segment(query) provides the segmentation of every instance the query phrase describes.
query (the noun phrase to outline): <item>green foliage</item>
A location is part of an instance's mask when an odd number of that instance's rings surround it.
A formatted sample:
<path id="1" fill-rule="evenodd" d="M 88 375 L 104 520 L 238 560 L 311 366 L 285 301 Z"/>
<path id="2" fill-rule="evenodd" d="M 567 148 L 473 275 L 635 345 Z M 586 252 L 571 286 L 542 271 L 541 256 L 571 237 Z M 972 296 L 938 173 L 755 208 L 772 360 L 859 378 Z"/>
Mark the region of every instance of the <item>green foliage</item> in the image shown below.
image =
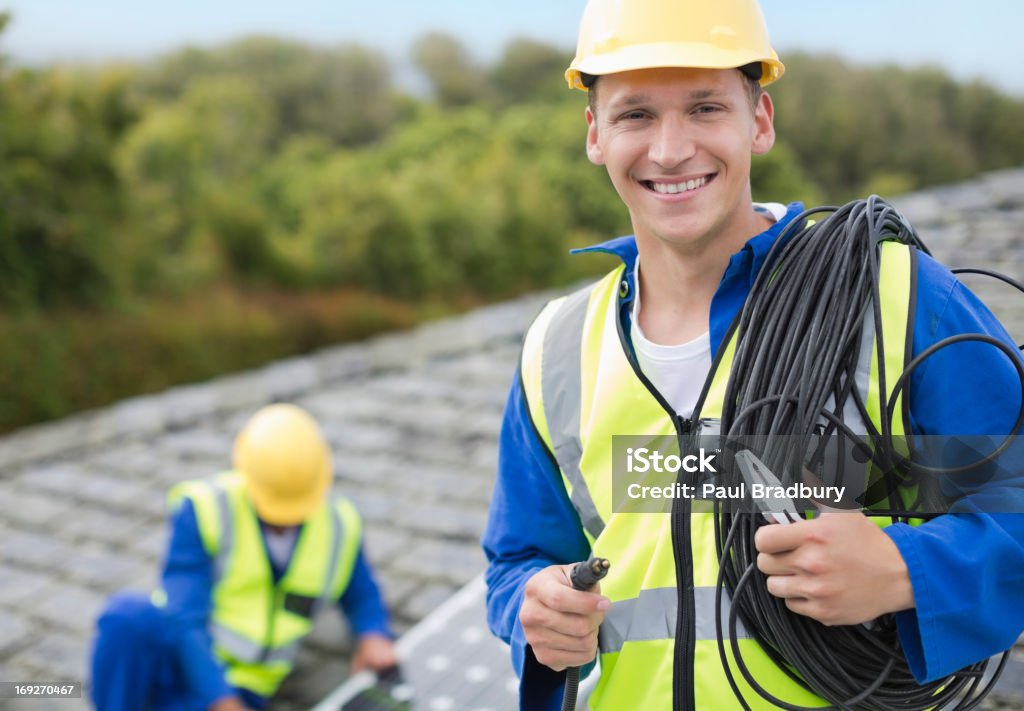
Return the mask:
<path id="1" fill-rule="evenodd" d="M 221 289 L 192 295 L 184 301 L 152 301 L 130 312 L 60 311 L 0 317 L 0 328 L 14 347 L 0 350 L 0 431 L 69 414 L 77 410 L 105 405 L 115 400 L 245 369 L 329 343 L 362 338 L 382 330 L 410 327 L 416 320 L 416 309 L 394 301 L 343 290 L 306 296 L 269 292 L 241 292 Z"/>
<path id="2" fill-rule="evenodd" d="M 458 39 L 444 33 L 434 32 L 420 37 L 414 44 L 412 50 L 413 60 L 431 83 L 435 97 L 442 106 L 451 107 L 464 106 L 479 102 L 486 94 L 487 90 L 484 73 L 468 56 Z"/>
<path id="3" fill-rule="evenodd" d="M 10 21 L 11 17 L 10 13 L 6 11 L 0 11 L 0 35 L 2 35 Z M 4 60 L 4 56 L 0 55 L 0 64 L 2 64 Z"/>
<path id="4" fill-rule="evenodd" d="M 129 249 L 116 235 L 123 216 L 125 197 L 113 166 L 112 153 L 137 113 L 129 97 L 130 74 L 111 69 L 88 78 L 58 70 L 10 70 L 0 69 L 0 307 L 21 310 L 73 302 L 94 304 L 113 303 L 123 292 L 123 283 L 132 269 Z"/>
<path id="5" fill-rule="evenodd" d="M 290 243 L 293 251 L 319 255 L 317 259 L 294 260 L 310 266 L 310 278 L 318 284 L 355 284 L 375 292 L 405 296 L 454 295 L 465 292 L 496 296 L 566 278 L 565 253 L 581 240 L 605 239 L 610 230 L 629 230 L 604 172 L 583 160 L 565 160 L 580 153 L 583 124 L 580 106 L 521 106 L 497 116 L 481 108 L 432 113 L 396 133 L 390 140 L 376 147 L 323 160 L 315 153 L 291 153 L 288 175 L 301 176 L 301 189 L 274 190 L 293 234 L 274 238 L 278 244 Z"/>
<path id="6" fill-rule="evenodd" d="M 245 281 L 256 283 L 288 282 L 291 276 L 288 269 L 276 255 L 269 240 L 266 211 L 254 201 L 230 191 L 212 191 L 203 202 L 201 229 L 208 231 L 211 240 L 216 244 L 227 271 Z"/>
<path id="7" fill-rule="evenodd" d="M 564 101 L 568 95 L 563 72 L 572 60 L 572 55 L 545 44 L 529 39 L 514 39 L 507 44 L 502 56 L 490 71 L 489 76 L 500 107 L 538 101 Z"/>
<path id="8" fill-rule="evenodd" d="M 246 38 L 211 50 L 188 48 L 163 58 L 143 72 L 139 82 L 144 93 L 161 101 L 175 101 L 187 92 L 190 85 L 202 79 L 217 78 L 233 81 L 240 78 L 260 88 L 272 106 L 276 119 L 275 144 L 292 136 L 306 133 L 321 136 L 336 145 L 359 145 L 374 141 L 385 135 L 397 118 L 399 100 L 392 85 L 388 63 L 380 53 L 353 42 L 330 49 L 319 49 L 291 41 L 259 36 Z"/>
<path id="9" fill-rule="evenodd" d="M 139 272 L 149 284 L 165 288 L 202 285 L 216 279 L 226 268 L 247 274 L 273 272 L 272 257 L 264 245 L 260 256 L 255 255 L 266 240 L 257 207 L 250 195 L 249 178 L 266 161 L 275 127 L 275 114 L 267 97 L 250 80 L 221 78 L 203 78 L 191 84 L 180 101 L 151 109 L 119 146 L 117 158 L 122 182 L 133 187 L 132 219 L 147 242 L 145 261 Z M 250 231 L 249 241 L 239 239 L 239 229 Z"/>
<path id="10" fill-rule="evenodd" d="M 786 56 L 787 73 L 782 80 L 768 88 L 776 104 L 776 128 L 806 172 L 833 201 L 864 195 L 873 184 L 908 189 L 964 179 L 983 171 L 1024 163 L 1024 134 L 1019 128 L 1024 112 L 1024 100 L 1008 97 L 981 83 L 960 85 L 935 68 L 855 67 L 835 57 L 795 54 Z"/>
<path id="11" fill-rule="evenodd" d="M 824 203 L 821 191 L 802 168 L 787 145 L 777 141 L 771 151 L 764 155 L 753 157 L 751 168 L 751 186 L 754 199 L 761 202 L 776 202 L 787 203 L 800 200 L 808 207 Z M 890 191 L 884 194 L 897 194 Z"/>
<path id="12" fill-rule="evenodd" d="M 395 92 L 387 62 L 379 53 L 354 44 L 325 49 L 268 37 L 252 37 L 209 49 L 187 48 L 144 65 L 84 71 L 13 69 L 0 57 L 0 327 L 17 347 L 0 351 L 0 429 L 135 393 L 212 375 L 386 327 L 410 323 L 417 315 L 558 284 L 607 267 L 607 260 L 567 257 L 570 249 L 631 232 L 628 215 L 602 168 L 591 165 L 584 156 L 584 96 L 564 87 L 565 52 L 528 40 L 513 40 L 492 67 L 476 64 L 457 39 L 437 33 L 418 39 L 411 52 L 434 92 L 429 101 Z M 773 151 L 752 161 L 751 178 L 755 200 L 831 203 L 873 192 L 887 195 L 1024 162 L 1024 103 L 980 83 L 958 84 L 937 69 L 862 68 L 831 57 L 787 55 L 787 75 L 772 88 L 778 137 Z"/>

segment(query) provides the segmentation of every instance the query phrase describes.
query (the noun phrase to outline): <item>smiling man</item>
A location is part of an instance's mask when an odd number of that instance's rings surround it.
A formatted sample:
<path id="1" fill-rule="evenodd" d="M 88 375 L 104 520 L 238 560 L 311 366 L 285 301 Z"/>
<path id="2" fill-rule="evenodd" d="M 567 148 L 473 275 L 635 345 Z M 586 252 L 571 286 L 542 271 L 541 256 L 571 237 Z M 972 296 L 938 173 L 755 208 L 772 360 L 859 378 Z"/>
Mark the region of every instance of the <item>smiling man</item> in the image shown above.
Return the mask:
<path id="1" fill-rule="evenodd" d="M 608 74 L 592 84 L 590 105 L 587 110 L 587 154 L 593 163 L 605 166 L 615 188 L 630 212 L 637 246 L 644 259 L 640 296 L 645 308 L 639 315 L 643 332 L 654 344 L 684 344 L 707 332 L 708 306 L 729 260 L 752 237 L 770 228 L 776 219 L 770 211 L 754 211 L 749 180 L 751 155 L 767 153 L 774 141 L 773 108 L 769 95 L 759 92 L 752 102 L 747 84 L 754 81 L 737 70 L 674 68 L 651 68 Z"/>
<path id="2" fill-rule="evenodd" d="M 591 0 L 582 18 L 577 54 L 566 74 L 570 87 L 588 91 L 586 151 L 590 161 L 605 168 L 632 221 L 634 233 L 588 249 L 615 255 L 623 262 L 601 281 L 546 305 L 526 335 L 520 367 L 512 386 L 502 427 L 498 477 L 483 543 L 488 559 L 488 615 L 492 631 L 511 645 L 513 663 L 521 678 L 520 707 L 534 711 L 559 708 L 566 667 L 586 667 L 600 656 L 600 679 L 590 702 L 593 709 L 718 709 L 738 707 L 718 652 L 714 616 L 718 563 L 712 517 L 677 501 L 672 514 L 616 512 L 612 502 L 613 436 L 631 434 L 672 438 L 715 429 L 723 404 L 707 395 L 731 370 L 728 334 L 771 247 L 803 206 L 753 202 L 750 183 L 751 156 L 769 151 L 775 139 L 772 100 L 761 90 L 784 74 L 756 0 Z M 758 567 L 766 576 L 768 590 L 794 612 L 828 624 L 858 624 L 894 612 L 909 665 L 918 681 L 938 679 L 1011 646 L 1024 625 L 1024 515 L 987 515 L 967 496 L 962 516 L 943 515 L 915 528 L 900 522 L 882 529 L 861 513 L 827 515 L 785 526 L 763 526 L 757 531 Z M 1009 432 L 1019 409 L 1021 388 L 1014 367 L 994 348 L 939 353 L 911 379 L 906 431 L 938 435 Z M 998 322 L 942 265 L 914 252 L 915 280 L 902 280 L 903 298 L 882 307 L 915 315 L 905 319 L 908 359 L 954 333 L 986 333 L 1013 345 Z M 770 658 L 752 638 L 742 638 L 743 658 L 761 686 L 786 704 L 821 706 L 826 702 Z M 572 563 L 594 554 L 612 560 L 611 571 L 592 591 L 573 590 L 567 575 Z M 772 707 L 739 678 L 745 700 L 759 708 Z"/>

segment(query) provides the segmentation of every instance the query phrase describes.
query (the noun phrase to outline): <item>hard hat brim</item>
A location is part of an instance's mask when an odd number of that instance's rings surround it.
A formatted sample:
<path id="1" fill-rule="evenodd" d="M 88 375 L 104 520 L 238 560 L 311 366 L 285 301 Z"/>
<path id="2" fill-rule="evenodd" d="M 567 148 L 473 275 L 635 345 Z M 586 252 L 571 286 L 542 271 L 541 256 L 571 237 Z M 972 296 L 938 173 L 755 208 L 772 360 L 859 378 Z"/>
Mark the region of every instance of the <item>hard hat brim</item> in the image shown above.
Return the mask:
<path id="1" fill-rule="evenodd" d="M 751 50 L 721 49 L 702 44 L 673 42 L 625 46 L 620 47 L 613 51 L 591 56 L 581 61 L 575 61 L 565 73 L 565 77 L 570 87 L 587 91 L 580 78 L 581 73 L 597 76 L 629 71 L 667 67 L 721 69 L 737 68 L 755 62 L 761 62 L 764 68 L 760 82 L 764 87 L 781 77 L 786 69 L 777 56 L 762 56 Z"/>
<path id="2" fill-rule="evenodd" d="M 292 526 L 301 524 L 324 503 L 330 484 L 330 474 L 326 473 L 322 477 L 322 484 L 299 496 L 284 498 L 278 492 L 274 492 L 259 486 L 250 478 L 246 478 L 247 490 L 254 509 L 261 520 L 268 524 L 279 526 Z"/>

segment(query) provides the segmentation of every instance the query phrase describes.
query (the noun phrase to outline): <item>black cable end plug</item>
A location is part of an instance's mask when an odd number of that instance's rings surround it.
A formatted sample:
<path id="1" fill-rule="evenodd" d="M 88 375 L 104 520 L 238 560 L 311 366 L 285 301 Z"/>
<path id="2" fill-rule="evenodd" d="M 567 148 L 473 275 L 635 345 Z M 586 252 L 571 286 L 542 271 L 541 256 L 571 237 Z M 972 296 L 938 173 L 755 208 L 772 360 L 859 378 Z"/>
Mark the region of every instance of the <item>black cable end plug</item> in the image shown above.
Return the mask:
<path id="1" fill-rule="evenodd" d="M 587 560 L 576 563 L 570 571 L 570 582 L 574 589 L 582 591 L 588 591 L 600 580 L 606 576 L 610 567 L 609 559 L 597 558 L 592 556 Z M 578 692 L 580 667 L 569 667 L 566 671 L 566 678 L 561 711 L 575 711 Z"/>
<path id="2" fill-rule="evenodd" d="M 610 567 L 609 559 L 592 557 L 586 561 L 582 561 L 575 564 L 570 574 L 570 582 L 575 589 L 583 591 L 588 590 L 593 587 L 596 583 L 606 576 Z"/>

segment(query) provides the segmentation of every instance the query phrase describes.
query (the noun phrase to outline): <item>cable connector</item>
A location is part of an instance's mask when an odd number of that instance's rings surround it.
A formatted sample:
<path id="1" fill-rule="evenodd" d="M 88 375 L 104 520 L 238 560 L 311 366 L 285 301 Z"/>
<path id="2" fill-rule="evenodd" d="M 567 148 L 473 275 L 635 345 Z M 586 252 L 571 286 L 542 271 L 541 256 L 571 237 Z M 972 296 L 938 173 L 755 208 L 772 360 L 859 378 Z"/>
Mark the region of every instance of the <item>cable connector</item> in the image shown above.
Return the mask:
<path id="1" fill-rule="evenodd" d="M 577 590 L 585 591 L 591 589 L 595 584 L 606 576 L 610 567 L 609 559 L 592 557 L 586 561 L 582 561 L 575 564 L 570 574 L 570 581 L 573 587 Z"/>
<path id="2" fill-rule="evenodd" d="M 595 584 L 606 576 L 610 567 L 610 563 L 608 559 L 591 556 L 588 560 L 577 562 L 570 571 L 570 582 L 573 588 L 580 591 L 589 591 Z M 567 671 L 561 711 L 575 711 L 579 683 L 580 667 L 568 667 Z"/>

